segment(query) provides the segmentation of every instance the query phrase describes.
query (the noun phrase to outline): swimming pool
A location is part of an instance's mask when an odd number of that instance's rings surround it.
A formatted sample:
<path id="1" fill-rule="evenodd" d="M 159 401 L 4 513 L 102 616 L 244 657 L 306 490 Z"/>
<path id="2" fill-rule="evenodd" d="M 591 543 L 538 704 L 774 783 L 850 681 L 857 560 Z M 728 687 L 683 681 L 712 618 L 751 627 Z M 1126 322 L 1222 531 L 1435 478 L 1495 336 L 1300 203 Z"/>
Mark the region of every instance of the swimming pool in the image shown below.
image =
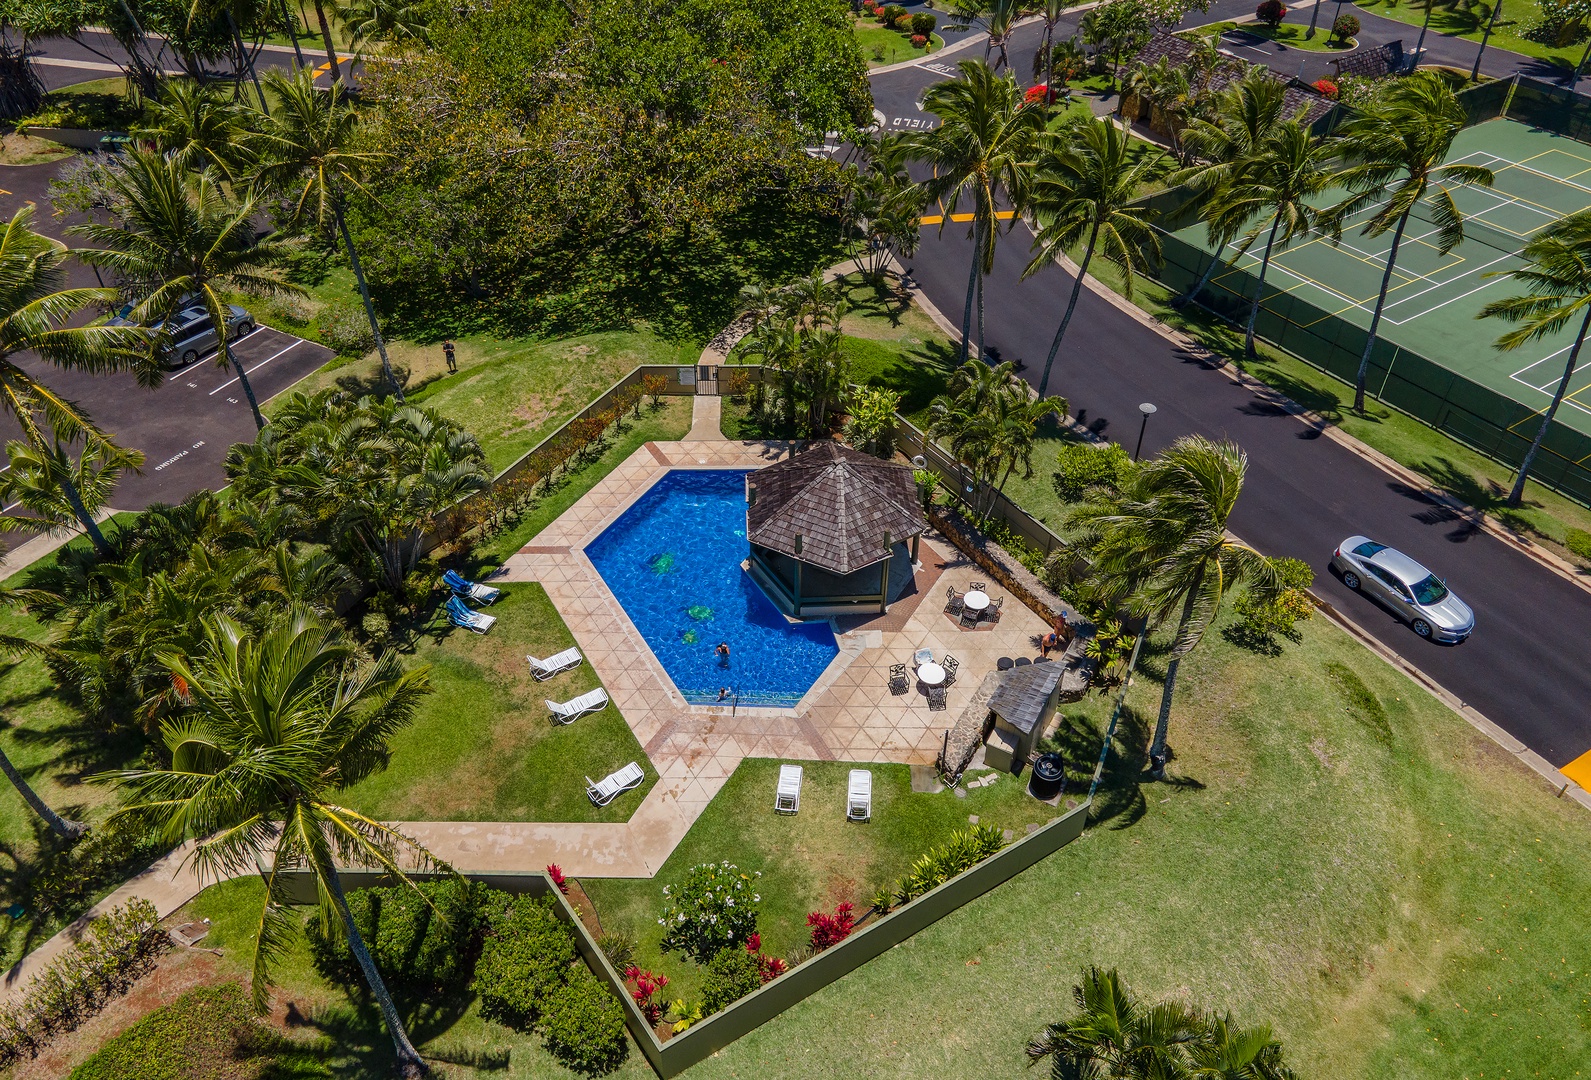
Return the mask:
<path id="1" fill-rule="evenodd" d="M 790 624 L 740 566 L 750 553 L 746 538 L 744 470 L 671 470 L 585 548 L 585 552 L 685 698 L 691 704 L 714 704 L 725 686 L 738 695 L 741 705 L 790 707 L 796 704 L 840 651 L 827 622 Z M 719 642 L 730 646 L 727 668 L 715 652 Z"/>

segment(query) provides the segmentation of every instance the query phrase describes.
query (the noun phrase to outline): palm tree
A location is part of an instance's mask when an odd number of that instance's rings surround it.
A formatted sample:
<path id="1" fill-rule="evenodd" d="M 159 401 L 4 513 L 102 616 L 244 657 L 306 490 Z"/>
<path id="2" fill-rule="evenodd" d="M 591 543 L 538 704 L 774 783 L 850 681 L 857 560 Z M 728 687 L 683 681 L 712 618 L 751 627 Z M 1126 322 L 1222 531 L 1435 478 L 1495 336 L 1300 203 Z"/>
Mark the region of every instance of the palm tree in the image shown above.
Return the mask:
<path id="1" fill-rule="evenodd" d="M 25 801 L 47 824 L 53 832 L 67 840 L 77 840 L 89 830 L 86 824 L 64 818 L 44 802 L 21 775 L 4 751 L 0 748 L 0 770 L 13 785 Z"/>
<path id="2" fill-rule="evenodd" d="M 908 157 L 930 164 L 936 175 L 924 184 L 927 201 L 939 201 L 946 209 L 940 225 L 941 233 L 964 196 L 972 201 L 972 235 L 974 242 L 962 329 L 961 360 L 966 361 L 971 340 L 974 300 L 978 301 L 977 339 L 981 358 L 983 345 L 982 277 L 991 272 L 999 227 L 997 215 L 1002 194 L 1019 211 L 1025 201 L 1029 152 L 1043 126 L 1046 110 L 1024 106 L 1022 90 L 1011 77 L 1001 78 L 984 62 L 969 59 L 958 64 L 962 78 L 936 84 L 925 93 L 923 108 L 941 118 L 938 128 L 906 135 L 902 144 Z"/>
<path id="3" fill-rule="evenodd" d="M 1032 1063 L 1049 1057 L 1054 1080 L 1088 1077 L 1103 1080 L 1166 1080 L 1185 1075 L 1185 1050 L 1205 1034 L 1199 1012 L 1174 1001 L 1145 1007 L 1112 969 L 1106 970 L 1091 966 L 1084 971 L 1081 983 L 1072 989 L 1079 1015 L 1050 1025 L 1025 1049 Z"/>
<path id="4" fill-rule="evenodd" d="M 1126 293 L 1131 298 L 1134 271 L 1143 272 L 1151 260 L 1159 259 L 1160 241 L 1150 224 L 1156 212 L 1136 202 L 1138 190 L 1157 163 L 1146 155 L 1135 160 L 1131 137 L 1108 118 L 1092 118 L 1067 124 L 1045 141 L 1035 168 L 1028 201 L 1036 226 L 1034 245 L 1036 253 L 1022 276 L 1031 277 L 1083 240 L 1085 246 L 1068 303 L 1047 356 L 1037 392 L 1044 398 L 1052 367 L 1079 298 L 1081 287 L 1097 248 L 1126 270 Z"/>
<path id="5" fill-rule="evenodd" d="M 1526 293 L 1486 304 L 1478 317 L 1493 317 L 1522 325 L 1498 338 L 1496 348 L 1507 352 L 1556 333 L 1578 316 L 1579 324 L 1558 385 L 1521 464 L 1506 504 L 1515 508 L 1522 500 L 1525 483 L 1540 447 L 1571 382 L 1591 323 L 1591 211 L 1583 211 L 1563 218 L 1534 235 L 1521 252 L 1526 264 L 1506 273 L 1526 286 Z"/>
<path id="6" fill-rule="evenodd" d="M 267 80 L 279 102 L 276 112 L 267 119 L 258 141 L 262 160 L 255 181 L 263 191 L 282 191 L 291 199 L 291 221 L 300 224 L 310 220 L 323 232 L 329 225 L 341 235 L 378 350 L 384 375 L 400 403 L 406 399 L 393 373 L 361 263 L 344 216 L 345 189 L 362 190 L 364 171 L 383 155 L 353 148 L 359 120 L 339 82 L 324 91 L 315 88 L 312 75 L 302 70 L 288 78 L 277 72 L 268 73 Z"/>
<path id="7" fill-rule="evenodd" d="M 312 0 L 323 42 L 333 85 L 340 87 L 342 82 L 340 62 L 332 40 L 330 24 L 325 9 L 324 0 Z M 332 0 L 335 9 L 336 0 Z"/>
<path id="8" fill-rule="evenodd" d="M 1257 66 L 1219 95 L 1214 119 L 1193 118 L 1182 135 L 1182 146 L 1198 162 L 1171 177 L 1173 183 L 1185 183 L 1194 191 L 1208 194 L 1227 182 L 1241 163 L 1250 160 L 1284 117 L 1286 85 Z M 1224 263 L 1220 255 L 1240 231 L 1230 222 L 1220 222 L 1208 214 L 1205 218 L 1212 258 L 1192 290 L 1172 301 L 1177 308 L 1195 300 L 1203 291 L 1216 268 Z"/>
<path id="9" fill-rule="evenodd" d="M 1474 184 L 1489 188 L 1495 180 L 1491 169 L 1469 164 L 1443 164 L 1457 134 L 1467 123 L 1464 108 L 1444 78 L 1435 72 L 1418 72 L 1393 83 L 1372 105 L 1342 128 L 1336 148 L 1348 164 L 1333 181 L 1353 194 L 1327 211 L 1323 224 L 1336 236 L 1343 221 L 1356 212 L 1380 204 L 1361 229 L 1361 234 L 1374 239 L 1391 230 L 1393 234 L 1355 383 L 1354 411 L 1363 412 L 1368 368 L 1395 263 L 1410 216 L 1423 199 L 1437 228 L 1435 246 L 1443 256 L 1463 240 L 1463 216 L 1454 202 L 1448 184 Z"/>
<path id="10" fill-rule="evenodd" d="M 1264 598 L 1280 586 L 1272 564 L 1257 552 L 1229 538 L 1226 525 L 1242 488 L 1247 462 L 1246 453 L 1235 444 L 1186 435 L 1157 458 L 1135 469 L 1120 495 L 1085 504 L 1073 511 L 1067 522 L 1090 555 L 1107 592 L 1158 624 L 1175 614 L 1178 620 L 1150 755 L 1151 772 L 1157 780 L 1164 777 L 1168 723 L 1180 660 L 1198 645 L 1231 588 L 1244 583 Z"/>
<path id="11" fill-rule="evenodd" d="M 1063 397 L 1030 397 L 1025 383 L 1014 379 L 1008 391 L 998 398 L 997 422 L 990 445 L 990 453 L 1004 468 L 998 486 L 989 494 L 985 517 L 993 512 L 996 493 L 1002 494 L 1010 476 L 1020 468 L 1025 480 L 1033 477 L 1032 457 L 1039 424 L 1050 417 L 1065 414 L 1067 403 Z"/>
<path id="12" fill-rule="evenodd" d="M 1308 234 L 1318 228 L 1321 212 L 1311 202 L 1330 184 L 1334 151 L 1328 141 L 1314 138 L 1306 127 L 1296 120 L 1285 121 L 1269 134 L 1249 159 L 1238 164 L 1228 180 L 1216 190 L 1206 211 L 1212 233 L 1233 232 L 1257 217 L 1240 244 L 1239 252 L 1246 252 L 1264 230 L 1266 238 L 1245 330 L 1245 356 L 1255 357 L 1255 329 L 1264 291 L 1265 281 L 1273 251 L 1285 250 L 1295 238 Z"/>
<path id="13" fill-rule="evenodd" d="M 1245 1028 L 1235 1027 L 1229 1014 L 1206 1016 L 1203 1037 L 1187 1046 L 1191 1076 L 1197 1080 L 1293 1080 L 1294 1074 L 1284 1063 L 1281 1044 L 1274 1038 L 1268 1025 Z"/>
<path id="14" fill-rule="evenodd" d="M 223 878 L 259 871 L 267 886 L 252 961 L 252 992 L 257 1009 L 266 1005 L 272 967 L 286 949 L 297 923 L 286 902 L 283 873 L 307 869 L 318 883 L 323 923 L 338 919 L 391 1035 L 402 1075 L 417 1077 L 426 1071 L 349 911 L 337 866 L 372 866 L 407 882 L 399 852 L 407 850 L 422 869 L 434 865 L 426 850 L 382 823 L 333 801 L 337 793 L 385 767 L 390 736 L 410 723 L 430 684 L 425 669 L 405 671 L 391 650 L 362 665 L 353 643 L 297 606 L 273 628 L 255 635 L 224 614 L 205 621 L 203 644 L 194 658 L 168 652 L 159 659 L 193 708 L 161 725 L 170 766 L 127 770 L 95 778 L 119 782 L 131 802 L 119 812 L 161 832 L 168 844 L 191 841 L 193 862 L 201 876 Z"/>
<path id="15" fill-rule="evenodd" d="M 1054 49 L 1054 29 L 1068 8 L 1072 5 L 1070 0 L 1044 0 L 1041 14 L 1044 20 L 1044 33 L 1040 50 L 1035 56 L 1033 75 L 1036 79 L 1042 74 L 1044 84 L 1049 91 L 1053 91 Z"/>
<path id="16" fill-rule="evenodd" d="M 245 144 L 247 111 L 218 97 L 211 89 L 197 82 L 186 80 L 170 80 L 163 85 L 161 100 L 147 105 L 144 123 L 133 130 L 137 138 L 151 144 L 155 150 L 170 155 L 186 169 L 194 170 L 213 167 L 229 180 L 236 180 L 245 166 L 247 152 Z"/>
<path id="17" fill-rule="evenodd" d="M 1478 81 L 1482 62 L 1490 37 L 1502 11 L 1503 0 L 1494 0 L 1491 11 L 1483 32 L 1470 76 L 1470 82 Z"/>
<path id="18" fill-rule="evenodd" d="M 304 292 L 274 272 L 291 249 L 281 240 L 256 240 L 254 219 L 260 207 L 256 196 L 230 197 L 218 172 L 208 167 L 191 174 L 173 157 L 134 149 L 125 156 L 120 166 L 108 172 L 106 181 L 119 223 L 86 222 L 71 229 L 102 246 L 75 252 L 82 261 L 115 273 L 138 300 L 130 317 L 140 324 L 155 325 L 187 306 L 203 306 L 212 320 L 219 342 L 217 365 L 231 364 L 244 391 L 258 429 L 265 425 L 251 382 L 228 337 L 231 312 L 224 294 L 232 291 L 257 296 Z"/>
<path id="19" fill-rule="evenodd" d="M 149 331 L 136 327 L 70 327 L 63 325 L 86 306 L 113 303 L 117 295 L 111 288 L 61 290 L 67 279 L 65 264 L 70 254 L 64 245 L 32 230 L 34 209 L 31 204 L 18 209 L 0 234 L 0 407 L 19 423 L 27 440 L 41 446 L 48 442 L 46 427 L 56 439 L 85 439 L 87 445 L 108 444 L 105 437 L 75 403 L 57 395 L 16 362 L 19 355 L 30 354 L 58 367 L 98 374 L 134 369 L 141 385 L 158 386 L 163 376 L 148 354 Z M 92 519 L 70 474 L 59 475 L 60 492 L 80 519 Z"/>
<path id="20" fill-rule="evenodd" d="M 352 0 L 336 8 L 335 18 L 348 32 L 351 43 L 361 52 L 367 44 L 382 42 L 425 41 L 427 36 L 430 13 L 429 5 L 422 0 Z"/>
<path id="21" fill-rule="evenodd" d="M 101 556 L 112 552 L 94 517 L 107 503 L 124 469 L 138 469 L 145 461 L 141 451 L 123 449 L 105 440 L 89 440 L 75 461 L 59 439 L 49 446 L 30 440 L 9 440 L 4 446 L 10 467 L 0 475 L 0 504 L 20 504 L 32 517 L 0 515 L 0 531 L 36 529 L 42 523 L 52 533 L 78 524 L 87 534 Z"/>

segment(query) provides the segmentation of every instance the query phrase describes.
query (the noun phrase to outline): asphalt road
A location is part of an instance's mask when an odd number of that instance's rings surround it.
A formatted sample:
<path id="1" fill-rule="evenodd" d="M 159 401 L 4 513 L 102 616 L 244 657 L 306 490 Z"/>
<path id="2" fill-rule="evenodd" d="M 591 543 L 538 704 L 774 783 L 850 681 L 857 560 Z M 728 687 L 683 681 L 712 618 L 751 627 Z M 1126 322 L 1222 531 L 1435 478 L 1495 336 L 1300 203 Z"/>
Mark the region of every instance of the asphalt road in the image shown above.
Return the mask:
<path id="1" fill-rule="evenodd" d="M 57 392 L 79 404 L 119 445 L 144 451 L 146 463 L 142 474 L 123 477 L 110 503 L 119 510 L 138 510 L 154 502 L 175 502 L 202 488 L 218 489 L 226 483 L 222 465 L 227 448 L 236 441 L 253 441 L 256 427 L 232 368 L 217 367 L 212 356 L 169 376 L 158 389 L 142 389 L 130 374 L 99 376 L 59 369 L 29 356 L 18 363 Z M 323 346 L 262 326 L 233 346 L 262 404 L 330 360 L 334 354 Z M 48 181 L 64 164 L 58 162 L 0 169 L 0 212 L 7 221 L 21 204 L 32 201 L 39 207 L 35 224 L 41 231 L 80 247 L 83 241 L 64 232 L 70 222 L 53 216 L 46 192 Z M 98 283 L 90 270 L 74 262 L 70 285 L 92 286 Z M 17 437 L 20 431 L 9 417 L 0 417 L 0 441 Z M 22 539 L 14 534 L 6 540 L 14 548 Z"/>
<path id="2" fill-rule="evenodd" d="M 54 90 L 79 83 L 123 75 L 119 62 L 126 59 L 126 53 L 113 37 L 105 33 L 85 32 L 77 40 L 66 38 L 35 38 L 29 43 L 34 67 L 46 89 Z M 290 70 L 297 66 L 297 58 L 291 46 L 263 45 L 254 60 L 259 75 L 272 68 Z M 323 46 L 301 43 L 306 64 L 317 69 L 317 81 L 322 84 L 329 82 L 329 65 L 325 59 Z M 170 73 L 180 73 L 180 63 L 166 50 L 152 60 Z M 223 80 L 232 77 L 231 65 L 222 62 L 209 65 L 207 70 Z M 338 56 L 345 64 L 347 58 Z"/>
<path id="3" fill-rule="evenodd" d="M 1326 439 L 1176 348 L 1154 331 L 1085 289 L 1050 383 L 1094 429 L 1121 442 L 1136 442 L 1140 423 L 1139 402 L 1152 402 L 1159 408 L 1148 426 L 1144 453 L 1157 451 L 1189 432 L 1235 440 L 1251 455 L 1247 486 L 1230 524 L 1239 535 L 1267 554 L 1299 557 L 1315 567 L 1319 594 L 1377 638 L 1558 767 L 1591 750 L 1591 672 L 1584 663 L 1584 643 L 1591 640 L 1591 594 L 1573 587 L 1511 547 L 1457 519 L 1332 440 Z M 1477 631 L 1467 643 L 1453 648 L 1424 642 L 1374 603 L 1347 590 L 1327 570 L 1334 545 L 1357 532 L 1401 548 L 1442 575 L 1477 612 Z M 1055 266 L 1022 283 L 1019 276 L 1029 257 L 1029 234 L 1021 227 L 1001 239 L 994 272 L 986 284 L 986 342 L 1005 359 L 1026 360 L 1025 376 L 1035 385 L 1073 278 Z M 911 271 L 927 297 L 953 320 L 962 313 L 971 251 L 965 226 L 950 226 L 942 233 L 926 228 Z M 922 117 L 914 104 L 923 87 L 942 76 L 918 69 L 893 72 L 874 78 L 875 101 L 887 117 Z"/>

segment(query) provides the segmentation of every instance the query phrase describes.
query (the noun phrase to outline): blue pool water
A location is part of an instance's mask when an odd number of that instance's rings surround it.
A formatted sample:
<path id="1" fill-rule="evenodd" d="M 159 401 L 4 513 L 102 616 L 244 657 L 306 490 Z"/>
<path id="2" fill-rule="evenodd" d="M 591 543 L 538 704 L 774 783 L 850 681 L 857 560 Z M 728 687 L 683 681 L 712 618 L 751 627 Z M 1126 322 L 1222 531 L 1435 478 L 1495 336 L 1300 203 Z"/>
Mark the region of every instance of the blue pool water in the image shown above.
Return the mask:
<path id="1" fill-rule="evenodd" d="M 741 704 L 788 707 L 795 705 L 839 652 L 827 622 L 790 624 L 740 566 L 750 553 L 745 531 L 744 470 L 674 470 L 661 479 L 584 550 L 688 703 L 716 704 L 721 686 L 738 692 Z M 722 666 L 714 650 L 721 641 L 731 646 L 728 668 Z"/>

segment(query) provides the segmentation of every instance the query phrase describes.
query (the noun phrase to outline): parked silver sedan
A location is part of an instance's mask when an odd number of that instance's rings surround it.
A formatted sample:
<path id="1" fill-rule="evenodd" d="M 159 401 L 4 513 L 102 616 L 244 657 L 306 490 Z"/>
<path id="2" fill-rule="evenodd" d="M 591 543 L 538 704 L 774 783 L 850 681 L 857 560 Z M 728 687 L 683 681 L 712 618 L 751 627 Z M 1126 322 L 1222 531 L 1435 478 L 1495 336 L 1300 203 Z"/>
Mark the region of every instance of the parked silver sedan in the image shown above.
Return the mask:
<path id="1" fill-rule="evenodd" d="M 1334 552 L 1332 565 L 1341 575 L 1344 584 L 1377 600 L 1408 624 L 1420 637 L 1455 644 L 1464 641 L 1474 630 L 1474 612 L 1428 569 L 1400 551 L 1361 536 L 1352 536 L 1342 542 Z"/>

